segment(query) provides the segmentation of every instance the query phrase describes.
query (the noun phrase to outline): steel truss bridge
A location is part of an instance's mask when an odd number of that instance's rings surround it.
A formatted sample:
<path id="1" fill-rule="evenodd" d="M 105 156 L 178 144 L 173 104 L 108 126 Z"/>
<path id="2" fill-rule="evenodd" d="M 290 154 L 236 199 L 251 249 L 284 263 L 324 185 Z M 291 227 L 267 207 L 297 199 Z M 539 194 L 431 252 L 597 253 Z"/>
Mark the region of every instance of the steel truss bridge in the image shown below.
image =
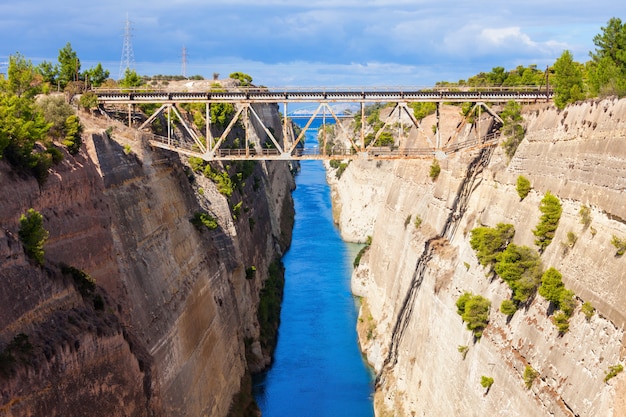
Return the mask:
<path id="1" fill-rule="evenodd" d="M 439 131 L 440 107 L 443 103 L 472 103 L 479 112 L 484 109 L 501 122 L 500 117 L 487 105 L 513 101 L 526 103 L 551 100 L 552 92 L 545 88 L 529 87 L 525 88 L 475 88 L 463 90 L 445 89 L 430 89 L 370 88 L 366 89 L 290 88 L 255 88 L 224 91 L 192 92 L 137 91 L 127 90 L 95 90 L 100 105 L 127 106 L 129 128 L 131 127 L 136 104 L 159 104 L 160 108 L 137 128 L 152 146 L 210 160 L 260 159 L 264 160 L 347 159 L 361 157 L 372 159 L 400 159 L 431 158 L 435 155 L 444 155 L 465 149 L 492 146 L 499 142 L 499 134 L 494 132 L 463 142 L 449 141 L 443 146 Z M 307 115 L 308 121 L 297 137 L 292 137 L 289 117 L 282 117 L 282 141 L 265 124 L 253 105 L 283 104 L 284 114 L 288 114 L 288 105 L 296 103 L 313 103 L 317 105 L 316 110 Z M 412 148 L 393 146 L 376 147 L 372 145 L 393 120 L 399 120 L 402 127 L 402 114 L 407 115 L 411 122 L 425 138 L 424 146 Z M 323 146 L 312 149 L 303 147 L 305 133 L 317 117 L 325 125 L 327 120 L 334 120 L 351 144 L 344 148 L 333 147 L 331 151 L 326 151 L 326 140 L 324 135 Z M 365 146 L 366 140 L 365 105 L 376 103 L 394 103 L 393 110 L 369 145 Z M 436 102 L 437 125 L 435 143 L 424 133 L 409 104 L 418 102 Z M 200 103 L 205 104 L 206 130 L 203 138 L 190 128 L 178 109 L 178 105 L 186 103 Z M 339 103 L 360 104 L 361 127 L 359 136 L 346 131 L 338 116 L 332 106 Z M 211 126 L 211 106 L 220 103 L 233 104 L 236 110 L 229 123 L 219 137 L 213 137 Z M 245 142 L 239 150 L 224 146 L 227 136 L 241 118 L 245 132 Z M 167 114 L 167 137 L 144 132 L 158 116 Z M 252 120 L 263 129 L 271 143 L 269 149 L 251 140 Z M 172 111 L 190 138 L 183 138 L 172 136 Z"/>

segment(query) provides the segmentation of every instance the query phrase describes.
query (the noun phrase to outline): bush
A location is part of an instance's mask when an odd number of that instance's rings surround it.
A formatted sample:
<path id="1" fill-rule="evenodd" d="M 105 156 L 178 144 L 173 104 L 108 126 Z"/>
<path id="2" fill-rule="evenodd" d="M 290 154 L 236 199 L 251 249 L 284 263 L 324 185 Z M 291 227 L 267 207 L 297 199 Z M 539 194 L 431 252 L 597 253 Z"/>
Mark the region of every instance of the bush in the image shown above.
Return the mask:
<path id="1" fill-rule="evenodd" d="M 195 212 L 193 216 L 189 221 L 195 226 L 197 230 L 202 231 L 206 226 L 209 230 L 213 230 L 217 228 L 218 224 L 215 218 L 204 212 Z"/>
<path id="2" fill-rule="evenodd" d="M 517 310 L 517 307 L 514 301 L 510 300 L 503 300 L 500 307 L 500 311 L 507 316 L 511 316 L 514 315 Z"/>
<path id="3" fill-rule="evenodd" d="M 623 366 L 622 364 L 618 364 L 616 365 L 610 366 L 608 371 L 604 379 L 605 384 L 608 381 L 612 378 L 616 376 L 623 371 Z"/>
<path id="4" fill-rule="evenodd" d="M 529 247 L 509 244 L 505 250 L 496 256 L 496 263 L 494 267 L 495 272 L 509 285 L 513 292 L 513 299 L 523 303 L 527 301 L 535 292 L 541 281 L 542 271 L 542 265 L 538 253 Z"/>
<path id="5" fill-rule="evenodd" d="M 611 243 L 617 250 L 615 256 L 619 257 L 623 255 L 626 251 L 626 239 L 620 238 L 616 235 L 612 235 L 612 238 Z"/>
<path id="6" fill-rule="evenodd" d="M 580 221 L 580 223 L 587 227 L 590 225 L 592 220 L 590 208 L 585 205 L 582 205 L 579 211 Z"/>
<path id="7" fill-rule="evenodd" d="M 461 316 L 464 322 L 466 322 L 468 330 L 472 331 L 475 338 L 480 339 L 485 328 L 489 321 L 489 311 L 491 303 L 489 300 L 479 295 L 474 295 L 466 291 L 464 294 L 460 296 L 456 303 L 457 311 Z"/>
<path id="8" fill-rule="evenodd" d="M 514 155 L 519 145 L 523 140 L 525 132 L 522 125 L 521 104 L 511 101 L 506 104 L 506 105 L 503 111 L 500 115 L 504 123 L 502 130 L 503 135 L 507 138 L 502 143 L 506 156 L 507 155 L 510 160 Z"/>
<path id="9" fill-rule="evenodd" d="M 66 119 L 65 124 L 65 130 L 66 134 L 65 138 L 62 143 L 67 147 L 70 154 L 75 155 L 79 152 L 82 141 L 81 135 L 82 127 L 77 116 L 71 115 Z"/>
<path id="10" fill-rule="evenodd" d="M 462 358 L 464 361 L 469 350 L 469 347 L 466 345 L 459 345 L 457 348 L 458 352 L 462 355 Z"/>
<path id="11" fill-rule="evenodd" d="M 494 380 L 492 377 L 482 376 L 481 377 L 481 386 L 482 386 L 488 390 L 490 389 L 494 382 Z"/>
<path id="12" fill-rule="evenodd" d="M 430 178 L 434 181 L 436 181 L 440 173 L 441 169 L 440 165 L 437 159 L 433 159 L 433 161 L 430 167 L 430 171 L 429 174 Z"/>
<path id="13" fill-rule="evenodd" d="M 572 290 L 565 289 L 561 292 L 558 304 L 560 309 L 567 317 L 571 317 L 576 307 L 576 303 L 575 294 Z"/>
<path id="14" fill-rule="evenodd" d="M 581 307 L 581 310 L 585 316 L 587 321 L 589 321 L 594 314 L 595 313 L 595 309 L 590 302 L 584 302 Z"/>
<path id="15" fill-rule="evenodd" d="M 19 237 L 25 249 L 27 255 L 36 261 L 40 265 L 44 265 L 44 252 L 43 247 L 49 236 L 49 232 L 43 227 L 43 216 L 38 212 L 32 208 L 30 208 L 25 215 L 22 215 L 19 221 L 20 222 Z"/>
<path id="16" fill-rule="evenodd" d="M 549 245 L 554 237 L 560 218 L 562 211 L 562 207 L 559 199 L 548 191 L 545 195 L 540 204 L 540 211 L 543 213 L 539 223 L 533 231 L 533 233 L 536 237 L 535 243 L 539 248 L 542 253 L 548 245 Z"/>
<path id="17" fill-rule="evenodd" d="M 414 225 L 416 229 L 420 227 L 422 223 L 422 218 L 418 215 L 416 215 L 414 219 Z"/>
<path id="18" fill-rule="evenodd" d="M 539 294 L 547 300 L 559 306 L 559 301 L 560 303 L 562 293 L 565 289 L 564 285 L 562 281 L 562 275 L 559 271 L 552 267 L 543 273 L 541 280 L 541 285 L 538 290 Z"/>
<path id="19" fill-rule="evenodd" d="M 529 365 L 526 365 L 523 376 L 524 381 L 527 388 L 527 390 L 531 388 L 534 381 L 539 375 L 540 374 Z"/>
<path id="20" fill-rule="evenodd" d="M 558 311 L 553 317 L 552 321 L 554 323 L 558 330 L 560 335 L 564 334 L 565 333 L 569 330 L 569 317 L 562 311 Z"/>
<path id="21" fill-rule="evenodd" d="M 512 239 L 515 233 L 514 225 L 499 223 L 495 228 L 485 227 L 480 227 L 476 228 L 471 231 L 470 245 L 475 251 L 480 264 L 486 266 L 495 264 L 497 255 L 501 252 L 505 250 L 507 246 Z"/>
<path id="22" fill-rule="evenodd" d="M 519 196 L 522 201 L 529 193 L 531 188 L 531 184 L 529 180 L 523 176 L 519 175 L 517 179 L 516 189 Z"/>

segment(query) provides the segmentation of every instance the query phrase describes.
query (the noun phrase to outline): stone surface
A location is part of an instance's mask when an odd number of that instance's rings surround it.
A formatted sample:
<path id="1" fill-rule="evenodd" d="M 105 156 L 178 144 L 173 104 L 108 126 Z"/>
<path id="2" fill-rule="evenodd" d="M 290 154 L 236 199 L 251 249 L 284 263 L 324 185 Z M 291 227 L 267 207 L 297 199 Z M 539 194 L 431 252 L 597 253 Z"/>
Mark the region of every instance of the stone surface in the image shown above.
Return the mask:
<path id="1" fill-rule="evenodd" d="M 332 179 L 336 218 L 344 236 L 359 242 L 372 235 L 372 245 L 353 275 L 353 288 L 366 299 L 367 312 L 361 311 L 361 320 L 370 323 L 370 331 L 359 330 L 361 345 L 379 375 L 375 404 L 378 416 L 464 415 L 555 416 L 592 415 L 625 416 L 624 392 L 626 379 L 622 373 L 605 384 L 604 377 L 610 366 L 624 361 L 625 258 L 615 256 L 615 249 L 610 243 L 612 235 L 626 237 L 624 194 L 626 158 L 623 144 L 626 133 L 626 100 L 610 99 L 578 103 L 560 111 L 547 104 L 527 106 L 524 116 L 528 133 L 510 163 L 500 148 L 495 150 L 470 187 L 463 188 L 468 167 L 479 151 L 463 152 L 441 161 L 442 173 L 434 183 L 428 176 L 430 161 L 366 162 L 352 162 L 339 181 Z M 500 303 L 511 296 L 510 288 L 498 278 L 487 277 L 469 244 L 470 230 L 481 225 L 493 226 L 501 222 L 515 225 L 515 244 L 535 247 L 532 230 L 540 219 L 539 203 L 548 190 L 560 198 L 564 209 L 554 240 L 542 255 L 543 268 L 552 266 L 561 271 L 566 287 L 575 291 L 579 305 L 570 321 L 570 331 L 560 337 L 551 320 L 548 302 L 538 295 L 527 308 L 517 312 L 509 322 L 499 310 Z M 457 313 L 455 301 L 466 290 L 491 299 L 490 322 L 481 339 L 476 342 Z M 534 189 L 522 202 L 514 188 L 518 175 L 528 177 Z M 540 373 L 529 390 L 525 386 L 522 373 L 528 364 Z M 578 212 L 583 204 L 591 207 L 592 222 L 588 228 L 581 224 Z M 580 310 L 581 301 L 590 301 L 598 311 L 588 322 Z M 450 215 L 464 190 L 468 201 L 459 216 Z M 495 382 L 488 392 L 479 384 L 482 375 L 493 377 Z M 576 233 L 576 245 L 566 248 L 567 232 Z M 457 351 L 459 346 L 469 347 L 465 358 Z M 417 229 L 412 221 L 418 214 L 423 222 Z"/>

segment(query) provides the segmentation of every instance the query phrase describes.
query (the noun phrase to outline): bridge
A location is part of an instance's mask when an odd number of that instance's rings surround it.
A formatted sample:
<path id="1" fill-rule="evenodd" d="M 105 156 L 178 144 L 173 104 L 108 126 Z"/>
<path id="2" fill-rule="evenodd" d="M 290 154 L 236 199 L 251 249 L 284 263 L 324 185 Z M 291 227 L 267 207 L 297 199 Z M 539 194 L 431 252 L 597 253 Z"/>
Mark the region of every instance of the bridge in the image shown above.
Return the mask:
<path id="1" fill-rule="evenodd" d="M 410 88 L 330 88 L 238 88 L 225 91 L 187 92 L 124 90 L 95 90 L 100 106 L 126 106 L 128 123 L 132 128 L 135 106 L 145 104 L 160 105 L 157 111 L 137 126 L 143 136 L 152 146 L 210 160 L 262 159 L 267 160 L 339 159 L 364 157 L 372 159 L 431 158 L 436 154 L 448 154 L 465 149 L 496 145 L 499 140 L 498 132 L 491 132 L 464 142 L 452 141 L 442 144 L 439 128 L 439 108 L 444 103 L 473 103 L 478 112 L 484 109 L 500 122 L 498 115 L 487 105 L 513 101 L 525 103 L 550 100 L 553 94 L 549 89 L 534 86 L 511 88 L 432 88 L 428 89 Z M 290 134 L 292 130 L 289 117 L 282 117 L 282 135 L 276 135 L 275 131 L 266 126 L 255 107 L 283 104 L 283 114 L 288 115 L 288 106 L 294 103 L 314 103 L 318 107 L 307 115 L 308 121 L 296 137 Z M 386 146 L 375 146 L 381 134 L 392 125 L 394 119 L 400 124 L 399 131 L 403 128 L 403 116 L 422 133 L 425 139 L 423 146 L 416 147 Z M 321 120 L 323 128 L 328 121 L 334 120 L 348 140 L 345 146 L 328 147 L 325 136 L 320 147 L 307 148 L 303 145 L 305 134 L 315 119 Z M 436 103 L 437 112 L 436 137 L 434 143 L 424 133 L 409 104 L 419 102 Z M 369 128 L 365 122 L 365 106 L 373 103 L 393 103 L 393 109 L 373 139 L 367 142 L 366 135 Z M 348 132 L 340 121 L 345 115 L 338 115 L 332 107 L 340 103 L 359 104 L 361 127 L 358 135 Z M 178 107 L 190 103 L 203 103 L 206 121 L 204 138 L 191 128 Z M 212 136 L 211 116 L 211 106 L 224 103 L 233 105 L 236 109 L 226 128 L 217 136 Z M 161 115 L 166 116 L 167 124 L 167 136 L 156 135 L 145 130 Z M 225 146 L 229 134 L 239 122 L 245 132 L 245 139 L 242 144 Z M 255 123 L 263 130 L 268 139 L 263 143 L 252 138 L 251 132 Z M 186 134 L 173 134 L 172 124 L 174 116 Z"/>

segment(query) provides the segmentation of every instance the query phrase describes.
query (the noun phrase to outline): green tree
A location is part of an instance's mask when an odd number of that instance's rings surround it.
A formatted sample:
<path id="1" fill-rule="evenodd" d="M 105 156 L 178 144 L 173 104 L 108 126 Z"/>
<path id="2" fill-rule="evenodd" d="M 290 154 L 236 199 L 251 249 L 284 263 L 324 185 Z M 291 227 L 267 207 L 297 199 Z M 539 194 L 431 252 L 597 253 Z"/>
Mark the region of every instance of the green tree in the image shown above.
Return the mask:
<path id="1" fill-rule="evenodd" d="M 21 216 L 19 222 L 20 222 L 19 237 L 25 249 L 26 253 L 40 265 L 44 265 L 44 252 L 43 247 L 49 235 L 48 231 L 43 226 L 43 216 L 31 207 L 27 212 Z"/>
<path id="2" fill-rule="evenodd" d="M 483 266 L 491 266 L 495 264 L 497 255 L 505 249 L 514 236 L 515 232 L 514 226 L 510 224 L 498 223 L 495 228 L 485 227 L 480 227 L 476 228 L 471 231 L 470 245 L 475 251 L 480 264 Z"/>
<path id="3" fill-rule="evenodd" d="M 557 305 L 558 306 L 561 298 L 561 294 L 565 289 L 564 285 L 562 281 L 562 277 L 561 273 L 557 270 L 555 268 L 551 267 L 542 274 L 541 281 L 541 285 L 538 290 L 539 294 L 547 300 Z"/>
<path id="4" fill-rule="evenodd" d="M 433 159 L 433 161 L 430 167 L 430 171 L 429 174 L 430 178 L 434 181 L 436 181 L 441 171 L 441 168 L 438 160 L 437 159 Z"/>
<path id="5" fill-rule="evenodd" d="M 138 75 L 136 71 L 131 69 L 127 68 L 124 73 L 124 77 L 119 83 L 121 87 L 126 88 L 135 88 L 141 86 L 143 82 L 142 78 Z"/>
<path id="6" fill-rule="evenodd" d="M 540 258 L 536 251 L 526 246 L 520 246 L 510 243 L 505 250 L 496 256 L 497 261 L 494 267 L 495 272 L 509 285 L 513 292 L 513 299 L 523 303 L 527 301 L 535 292 L 541 280 L 542 270 L 542 266 Z"/>
<path id="7" fill-rule="evenodd" d="M 0 154 L 7 158 L 13 165 L 29 169 L 33 168 L 37 165 L 38 159 L 37 155 L 33 155 L 34 144 L 38 141 L 44 140 L 51 124 L 46 123 L 42 112 L 34 105 L 32 100 L 12 94 L 6 94 L 0 93 Z"/>
<path id="8" fill-rule="evenodd" d="M 554 70 L 555 74 L 553 79 L 555 96 L 554 99 L 555 104 L 559 109 L 563 109 L 568 104 L 585 98 L 584 92 L 583 77 L 581 65 L 573 60 L 573 56 L 569 50 L 565 50 L 557 60 L 554 65 Z"/>
<path id="9" fill-rule="evenodd" d="M 89 82 L 93 87 L 98 87 L 102 85 L 105 80 L 109 78 L 110 73 L 108 70 L 104 70 L 101 63 L 97 63 L 96 67 L 86 70 L 83 75 Z"/>
<path id="10" fill-rule="evenodd" d="M 240 72 L 234 72 L 229 75 L 229 78 L 237 80 L 240 82 L 239 86 L 250 86 L 253 80 L 251 76 L 247 74 Z"/>
<path id="11" fill-rule="evenodd" d="M 517 310 L 517 306 L 513 300 L 503 300 L 500 307 L 500 311 L 507 316 L 512 316 Z"/>
<path id="12" fill-rule="evenodd" d="M 606 95 L 614 95 L 623 96 L 626 92 L 626 24 L 622 23 L 621 19 L 613 17 L 609 21 L 606 27 L 601 27 L 602 33 L 596 35 L 593 39 L 594 44 L 596 47 L 595 52 L 590 52 L 591 62 L 587 65 L 588 80 L 592 93 L 603 96 Z"/>
<path id="13" fill-rule="evenodd" d="M 42 77 L 38 74 L 36 72 L 30 60 L 26 60 L 20 53 L 9 57 L 8 76 L 8 90 L 19 97 L 33 98 L 39 91 L 39 87 L 42 81 Z"/>
<path id="14" fill-rule="evenodd" d="M 461 316 L 464 322 L 466 322 L 467 329 L 473 332 L 474 336 L 478 339 L 482 336 L 483 331 L 489 322 L 489 311 L 491 303 L 489 300 L 479 295 L 474 295 L 466 291 L 464 294 L 460 296 L 456 303 L 457 311 Z"/>
<path id="15" fill-rule="evenodd" d="M 80 68 L 81 64 L 76 52 L 72 48 L 69 42 L 60 50 L 58 55 L 59 69 L 58 80 L 62 89 L 71 81 L 79 81 Z"/>
<path id="16" fill-rule="evenodd" d="M 548 190 L 544 196 L 540 204 L 540 211 L 543 213 L 539 223 L 533 231 L 533 233 L 536 237 L 535 243 L 539 248 L 542 253 L 548 245 L 549 245 L 554 237 L 560 218 L 562 211 L 561 201 Z"/>
<path id="17" fill-rule="evenodd" d="M 531 187 L 531 184 L 529 180 L 525 177 L 521 175 L 517 177 L 516 189 L 519 196 L 522 200 L 527 196 L 530 191 Z"/>
<path id="18" fill-rule="evenodd" d="M 42 81 L 48 83 L 52 85 L 56 85 L 58 74 L 59 72 L 58 67 L 49 61 L 43 60 L 39 65 L 35 67 L 35 71 L 42 76 Z"/>
<path id="19" fill-rule="evenodd" d="M 79 152 L 82 141 L 81 137 L 82 129 L 79 119 L 76 115 L 70 115 L 66 120 L 65 125 L 65 129 L 66 135 L 63 144 L 67 147 L 70 154 L 75 155 Z"/>

